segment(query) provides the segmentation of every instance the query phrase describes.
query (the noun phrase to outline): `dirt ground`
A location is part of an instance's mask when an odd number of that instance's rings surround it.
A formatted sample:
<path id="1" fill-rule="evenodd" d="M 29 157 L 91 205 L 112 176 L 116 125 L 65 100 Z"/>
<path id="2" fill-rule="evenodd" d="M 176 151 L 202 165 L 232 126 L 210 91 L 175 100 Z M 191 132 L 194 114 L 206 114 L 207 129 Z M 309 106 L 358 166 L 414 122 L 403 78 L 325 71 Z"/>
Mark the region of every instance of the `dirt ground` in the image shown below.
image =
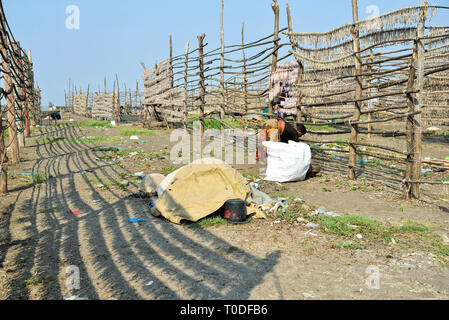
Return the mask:
<path id="1" fill-rule="evenodd" d="M 167 155 L 170 149 L 169 130 L 158 130 L 156 136 L 139 137 L 138 143 L 119 137 L 120 128 L 79 128 L 75 126 L 44 127 L 41 133 L 37 129 L 22 155 L 22 162 L 9 168 L 10 194 L 0 197 L 0 299 L 61 299 L 73 295 L 90 299 L 289 299 L 449 299 L 449 266 L 427 251 L 389 244 L 367 241 L 364 249 L 350 250 L 334 247 L 334 242 L 346 240 L 326 232 L 321 228 L 310 229 L 301 223 L 270 219 L 258 220 L 242 225 L 217 225 L 206 228 L 176 225 L 147 214 L 150 200 L 134 196 L 139 190 L 139 180 L 133 177 L 134 172 L 165 173 L 174 167 Z M 423 201 L 404 202 L 401 198 L 401 175 L 381 176 L 377 171 L 383 168 L 363 168 L 356 183 L 345 183 L 346 165 L 314 158 L 314 163 L 323 169 L 318 176 L 301 182 L 282 184 L 270 183 L 264 191 L 271 195 L 288 194 L 304 199 L 308 206 L 322 206 L 331 211 L 366 216 L 384 223 L 399 223 L 412 219 L 430 225 L 437 235 L 449 232 L 449 203 L 447 186 L 423 186 Z M 423 156 L 442 158 L 449 156 L 448 140 L 425 139 Z M 93 150 L 97 145 L 134 148 L 138 154 L 125 156 L 119 164 L 109 157 L 107 152 Z M 72 290 L 67 285 L 71 265 L 79 268 L 80 287 Z M 370 265 L 379 269 L 380 281 L 377 289 L 367 286 Z M 43 173 L 47 178 L 34 184 L 18 173 Z M 89 144 L 81 139 L 98 136 L 113 137 L 117 140 Z M 433 180 L 448 177 L 448 172 L 437 172 L 428 177 Z M 243 173 L 258 173 L 259 167 L 236 168 Z M 129 218 L 147 219 L 142 223 L 129 223 Z M 131 184 L 125 188 L 120 185 L 125 178 Z M 69 214 L 67 210 L 79 210 L 80 215 Z"/>

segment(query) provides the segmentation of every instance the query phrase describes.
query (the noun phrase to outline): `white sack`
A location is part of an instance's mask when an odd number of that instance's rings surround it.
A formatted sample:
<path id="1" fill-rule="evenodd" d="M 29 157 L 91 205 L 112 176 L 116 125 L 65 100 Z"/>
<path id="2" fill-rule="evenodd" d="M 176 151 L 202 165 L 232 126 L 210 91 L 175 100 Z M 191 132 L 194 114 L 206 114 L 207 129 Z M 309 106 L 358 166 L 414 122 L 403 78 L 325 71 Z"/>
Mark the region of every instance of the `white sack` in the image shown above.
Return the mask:
<path id="1" fill-rule="evenodd" d="M 310 146 L 304 143 L 291 141 L 288 144 L 277 142 L 266 141 L 262 143 L 267 149 L 267 167 L 265 179 L 267 181 L 284 182 L 301 181 L 305 179 L 311 164 L 311 151 Z"/>

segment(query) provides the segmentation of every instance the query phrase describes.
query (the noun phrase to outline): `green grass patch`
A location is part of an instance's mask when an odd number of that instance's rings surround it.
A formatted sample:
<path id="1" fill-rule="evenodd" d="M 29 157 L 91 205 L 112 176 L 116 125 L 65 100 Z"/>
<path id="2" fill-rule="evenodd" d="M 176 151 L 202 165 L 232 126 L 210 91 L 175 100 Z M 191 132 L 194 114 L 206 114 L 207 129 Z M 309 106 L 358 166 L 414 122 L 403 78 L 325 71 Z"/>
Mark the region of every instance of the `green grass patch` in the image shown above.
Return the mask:
<path id="1" fill-rule="evenodd" d="M 322 131 L 331 132 L 335 132 L 338 130 L 334 127 L 329 125 L 317 126 L 312 125 L 308 125 L 307 128 L 308 130 L 313 131 Z"/>
<path id="2" fill-rule="evenodd" d="M 364 249 L 365 247 L 364 245 L 356 242 L 348 241 L 344 241 L 346 242 L 334 242 L 332 246 L 332 247 L 336 248 L 345 249 Z"/>
<path id="3" fill-rule="evenodd" d="M 215 216 L 213 217 L 207 217 L 196 222 L 191 224 L 190 226 L 196 228 L 207 228 L 218 225 L 228 225 L 231 223 L 219 216 Z"/>
<path id="4" fill-rule="evenodd" d="M 44 182 L 47 178 L 45 174 L 41 173 L 36 173 L 31 176 L 32 178 L 33 183 L 36 184 L 40 184 Z"/>
<path id="5" fill-rule="evenodd" d="M 273 193 L 272 198 L 276 199 L 281 198 L 286 198 L 293 201 L 293 200 L 298 197 L 294 195 L 289 193 L 277 193 L 279 194 L 274 194 Z"/>
<path id="6" fill-rule="evenodd" d="M 179 169 L 180 167 L 172 165 L 166 167 L 162 167 L 161 169 L 164 173 L 164 175 L 167 175 Z"/>
<path id="7" fill-rule="evenodd" d="M 102 128 L 112 128 L 115 126 L 112 126 L 110 121 L 105 120 L 103 121 L 93 120 L 91 121 L 83 121 L 75 123 L 80 127 Z"/>
<path id="8" fill-rule="evenodd" d="M 259 174 L 249 173 L 251 172 L 248 172 L 241 174 L 244 175 L 242 176 L 246 178 L 255 180 L 260 178 L 260 175 Z"/>
<path id="9" fill-rule="evenodd" d="M 154 131 L 146 129 L 121 129 L 119 135 L 123 137 L 140 136 L 157 136 L 157 132 L 156 134 Z"/>

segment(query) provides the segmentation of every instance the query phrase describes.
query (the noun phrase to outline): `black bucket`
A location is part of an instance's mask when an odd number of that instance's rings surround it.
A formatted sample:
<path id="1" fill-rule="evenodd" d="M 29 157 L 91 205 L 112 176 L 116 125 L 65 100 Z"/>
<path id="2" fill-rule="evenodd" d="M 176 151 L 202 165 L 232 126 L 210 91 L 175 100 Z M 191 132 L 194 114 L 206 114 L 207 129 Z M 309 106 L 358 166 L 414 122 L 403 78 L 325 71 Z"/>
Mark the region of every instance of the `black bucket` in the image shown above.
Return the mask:
<path id="1" fill-rule="evenodd" d="M 229 200 L 225 202 L 224 207 L 224 212 L 223 217 L 227 220 L 232 223 L 243 223 L 247 222 L 247 210 L 246 206 L 245 201 L 244 201 L 240 199 L 232 199 L 234 200 Z"/>

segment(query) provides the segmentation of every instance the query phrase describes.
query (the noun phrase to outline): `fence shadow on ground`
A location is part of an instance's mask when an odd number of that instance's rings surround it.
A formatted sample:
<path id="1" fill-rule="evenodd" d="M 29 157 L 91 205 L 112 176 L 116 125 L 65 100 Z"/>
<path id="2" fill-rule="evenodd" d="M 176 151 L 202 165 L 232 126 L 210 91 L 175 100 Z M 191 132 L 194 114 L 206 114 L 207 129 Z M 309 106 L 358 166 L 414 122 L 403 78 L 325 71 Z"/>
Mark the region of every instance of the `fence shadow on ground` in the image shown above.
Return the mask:
<path id="1" fill-rule="evenodd" d="M 146 200 L 125 198 L 113 188 L 100 192 L 96 186 L 96 181 L 107 181 L 112 184 L 119 183 L 119 173 L 125 171 L 115 166 L 101 164 L 96 160 L 100 154 L 91 150 L 92 146 L 73 142 L 81 134 L 79 128 L 68 125 L 55 129 L 45 129 L 41 136 L 67 138 L 48 143 L 30 146 L 37 156 L 32 173 L 43 172 L 48 178 L 45 182 L 21 191 L 14 202 L 10 219 L 19 225 L 6 222 L 3 226 L 5 237 L 0 245 L 2 249 L 1 263 L 7 256 L 9 263 L 8 299 L 61 299 L 65 296 L 73 294 L 91 299 L 249 299 L 252 289 L 263 282 L 265 276 L 272 271 L 279 259 L 281 252 L 275 251 L 263 258 L 257 257 L 216 236 L 208 230 L 173 225 L 164 220 L 144 215 L 148 208 Z M 81 281 L 79 290 L 69 291 L 66 286 L 67 268 L 72 265 L 79 267 Z M 130 217 L 146 217 L 147 222 L 142 224 L 128 223 Z M 79 210 L 83 215 L 77 216 L 67 213 L 72 209 Z"/>

